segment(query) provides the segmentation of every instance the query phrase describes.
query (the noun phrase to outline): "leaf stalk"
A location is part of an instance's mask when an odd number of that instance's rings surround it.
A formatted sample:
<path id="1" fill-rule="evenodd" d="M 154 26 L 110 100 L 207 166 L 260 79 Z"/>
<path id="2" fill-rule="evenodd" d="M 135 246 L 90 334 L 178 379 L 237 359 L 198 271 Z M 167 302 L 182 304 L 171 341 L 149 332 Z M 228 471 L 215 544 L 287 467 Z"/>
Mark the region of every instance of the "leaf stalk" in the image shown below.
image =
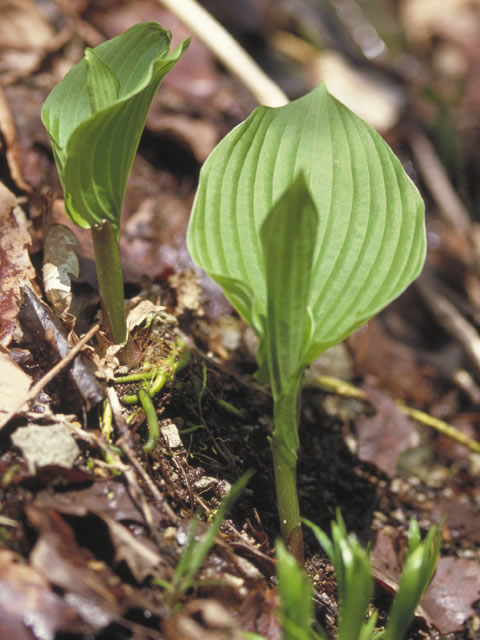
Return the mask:
<path id="1" fill-rule="evenodd" d="M 97 275 L 101 300 L 104 323 L 107 333 L 113 343 L 118 344 L 125 342 L 127 335 L 127 330 L 124 303 L 124 291 L 118 235 L 111 222 L 104 219 L 100 224 L 92 225 L 91 230 L 96 262 Z"/>
<path id="2" fill-rule="evenodd" d="M 296 480 L 297 462 L 297 452 L 299 444 L 298 432 L 300 391 L 302 376 L 300 375 L 294 385 L 287 385 L 287 389 L 278 395 L 274 395 L 274 430 L 271 443 L 275 480 L 277 504 L 281 536 L 288 549 L 302 567 L 304 561 L 304 547 Z"/>

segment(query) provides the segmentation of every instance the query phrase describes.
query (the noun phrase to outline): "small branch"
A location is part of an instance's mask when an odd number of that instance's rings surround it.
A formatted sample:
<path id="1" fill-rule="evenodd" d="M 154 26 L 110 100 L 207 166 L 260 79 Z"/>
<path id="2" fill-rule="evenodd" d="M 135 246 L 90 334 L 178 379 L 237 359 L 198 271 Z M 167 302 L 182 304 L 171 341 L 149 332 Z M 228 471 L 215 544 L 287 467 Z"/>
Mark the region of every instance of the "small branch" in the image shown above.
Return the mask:
<path id="1" fill-rule="evenodd" d="M 6 417 L 3 421 L 6 423 L 18 413 L 24 405 L 26 403 L 34 399 L 40 391 L 56 377 L 75 357 L 98 331 L 100 327 L 97 323 L 91 327 L 91 328 L 67 354 L 55 365 L 36 383 L 32 386 L 26 395 L 18 404 Z"/>
<path id="2" fill-rule="evenodd" d="M 468 437 L 462 432 L 452 425 L 442 420 L 436 418 L 422 411 L 409 407 L 402 403 L 398 402 L 396 404 L 399 411 L 418 422 L 434 429 L 476 453 L 480 453 L 480 442 Z M 329 376 L 319 376 L 317 377 L 308 379 L 308 383 L 329 393 L 333 393 L 343 396 L 362 400 L 368 402 L 368 397 L 365 391 L 351 384 L 339 379 Z"/>
<path id="3" fill-rule="evenodd" d="M 469 233 L 471 226 L 470 216 L 467 209 L 460 199 L 451 183 L 447 173 L 439 159 L 434 147 L 427 137 L 420 130 L 415 130 L 409 136 L 409 143 L 418 167 L 443 220 L 450 226 L 464 233 Z"/>
<path id="4" fill-rule="evenodd" d="M 478 372 L 480 372 L 480 336 L 474 326 L 464 318 L 454 305 L 444 296 L 436 291 L 435 281 L 424 273 L 416 282 L 415 286 L 433 313 L 437 321 L 463 348 Z"/>
<path id="5" fill-rule="evenodd" d="M 254 60 L 224 28 L 221 24 L 194 0 L 156 0 L 177 17 L 216 55 L 220 62 L 236 76 L 251 93 L 259 103 L 273 107 L 282 106 L 290 102 L 285 94 L 263 71 Z"/>

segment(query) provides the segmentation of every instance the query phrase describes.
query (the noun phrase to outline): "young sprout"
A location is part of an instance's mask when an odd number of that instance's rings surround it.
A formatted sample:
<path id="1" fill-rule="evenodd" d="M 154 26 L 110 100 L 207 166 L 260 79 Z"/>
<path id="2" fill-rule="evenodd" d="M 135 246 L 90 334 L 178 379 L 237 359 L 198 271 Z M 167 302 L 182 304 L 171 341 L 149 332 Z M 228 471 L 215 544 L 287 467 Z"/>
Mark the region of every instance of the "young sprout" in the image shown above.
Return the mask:
<path id="1" fill-rule="evenodd" d="M 42 110 L 42 120 L 50 138 L 59 175 L 64 190 L 66 211 L 73 222 L 83 228 L 91 228 L 105 325 L 111 339 L 114 343 L 123 343 L 126 337 L 123 282 L 119 250 L 120 222 L 121 210 L 128 178 L 151 103 L 165 75 L 177 62 L 189 44 L 189 39 L 169 53 L 171 34 L 155 22 L 146 22 L 135 25 L 122 34 L 92 49 L 86 49 L 85 57 L 71 69 L 45 100 Z"/>
<path id="2" fill-rule="evenodd" d="M 337 640 L 404 640 L 416 609 L 420 603 L 432 579 L 439 557 L 441 541 L 441 531 L 433 525 L 422 542 L 418 524 L 414 519 L 410 520 L 408 553 L 393 604 L 389 613 L 385 629 L 381 631 L 376 630 L 377 611 L 366 620 L 370 598 L 373 594 L 373 583 L 369 551 L 362 548 L 354 534 L 348 534 L 341 514 L 337 510 L 337 519 L 331 523 L 331 539 L 316 525 L 306 520 L 303 521 L 310 527 L 334 566 L 336 574 L 339 608 Z"/>
<path id="3" fill-rule="evenodd" d="M 257 378 L 271 385 L 274 404 L 274 428 L 271 441 L 281 536 L 300 563 L 303 557 L 303 542 L 296 484 L 300 393 L 304 369 L 322 352 L 345 338 L 400 294 L 418 276 L 425 259 L 424 207 L 421 197 L 390 148 L 373 129 L 330 95 L 323 84 L 302 98 L 281 108 L 259 107 L 215 148 L 203 167 L 187 235 L 188 248 L 195 262 L 220 284 L 229 300 L 259 337 Z"/>

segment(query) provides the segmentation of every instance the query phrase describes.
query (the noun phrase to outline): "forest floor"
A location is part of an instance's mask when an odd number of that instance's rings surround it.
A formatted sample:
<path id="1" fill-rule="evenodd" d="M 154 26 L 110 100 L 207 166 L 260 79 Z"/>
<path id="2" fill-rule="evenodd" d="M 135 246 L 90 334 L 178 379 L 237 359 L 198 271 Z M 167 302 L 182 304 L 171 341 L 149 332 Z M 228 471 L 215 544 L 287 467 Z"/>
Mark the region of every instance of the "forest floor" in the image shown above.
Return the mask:
<path id="1" fill-rule="evenodd" d="M 143 412 L 120 399 L 137 391 L 134 384 L 112 383 L 112 374 L 124 373 L 96 322 L 99 305 L 90 235 L 68 222 L 48 137 L 39 119 L 43 100 L 84 51 L 144 20 L 154 20 L 172 30 L 174 45 L 191 34 L 155 0 L 70 2 L 10 0 L 3 5 L 0 31 L 0 527 L 0 640 L 242 638 L 241 630 L 255 632 L 270 640 L 280 638 L 274 545 L 278 530 L 269 438 L 273 423 L 270 391 L 255 383 L 255 338 L 212 283 L 194 269 L 185 246 L 185 231 L 202 163 L 218 141 L 257 105 L 246 89 L 217 63 L 208 47 L 195 37 L 184 57 L 164 82 L 150 112 L 125 199 L 121 246 L 127 297 L 136 317 L 133 335 L 136 348 L 169 373 L 168 359 L 183 340 L 191 357 L 154 398 L 162 435 L 153 451 L 146 453 L 147 428 Z M 324 78 L 331 91 L 381 131 L 425 197 L 429 248 L 426 266 L 420 279 L 382 314 L 318 360 L 307 372 L 302 400 L 298 481 L 302 514 L 328 531 L 337 508 L 362 543 L 370 543 L 376 582 L 375 607 L 387 613 L 405 557 L 409 519 L 415 516 L 424 534 L 433 523 L 442 526 L 442 547 L 437 572 L 409 633 L 409 639 L 479 640 L 480 636 L 480 446 L 480 236 L 479 125 L 480 2 L 451 1 L 439 12 L 416 0 L 361 1 L 255 0 L 228 3 L 211 0 L 203 2 L 291 98 L 300 97 Z M 192 586 L 184 594 L 170 590 L 195 514 L 201 515 L 197 535 L 202 535 L 234 482 L 250 468 L 256 472 L 225 521 Z M 334 569 L 306 531 L 306 566 L 315 587 L 316 616 L 330 637 L 334 639 L 337 608 Z M 74 238 L 53 224 L 63 224 L 75 233 L 80 269 L 73 281 L 71 310 L 60 318 L 47 295 L 41 264 L 54 260 L 71 267 Z M 71 363 L 64 358 L 87 331 L 91 338 Z M 469 448 L 438 429 L 446 425 L 473 442 Z M 107 393 L 113 415 L 111 426 L 104 404 Z M 155 319 L 148 330 L 142 321 L 153 310 Z M 423 412 L 416 421 L 406 407 Z M 48 385 L 42 376 L 54 370 Z"/>

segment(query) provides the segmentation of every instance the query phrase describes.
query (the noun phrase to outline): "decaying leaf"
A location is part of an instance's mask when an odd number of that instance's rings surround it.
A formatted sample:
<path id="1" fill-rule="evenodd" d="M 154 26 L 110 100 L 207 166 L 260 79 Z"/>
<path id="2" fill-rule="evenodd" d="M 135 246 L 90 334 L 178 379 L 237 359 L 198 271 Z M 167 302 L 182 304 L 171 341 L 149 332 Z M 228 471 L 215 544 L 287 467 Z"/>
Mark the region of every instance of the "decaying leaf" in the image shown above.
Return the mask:
<path id="1" fill-rule="evenodd" d="M 20 448 L 32 471 L 36 468 L 51 465 L 56 465 L 69 468 L 72 468 L 74 461 L 78 457 L 80 450 L 69 430 L 67 426 L 63 424 L 58 424 L 42 426 L 33 424 L 27 426 L 18 428 L 10 437 L 14 445 Z"/>
<path id="2" fill-rule="evenodd" d="M 22 217 L 24 212 L 17 206 L 17 200 L 13 193 L 0 182 L 0 344 L 8 346 L 19 329 L 17 319 L 21 297 L 21 292 L 24 286 L 35 278 L 35 271 L 30 261 L 27 248 L 30 244 L 31 240 Z"/>
<path id="3" fill-rule="evenodd" d="M 47 363 L 53 364 L 66 356 L 70 349 L 67 330 L 62 322 L 53 312 L 35 293 L 31 288 L 25 286 L 24 295 L 24 300 L 19 317 L 24 334 L 24 342 L 34 346 L 37 353 L 42 353 Z M 103 386 L 97 378 L 94 364 L 82 354 L 78 354 L 65 375 L 56 376 L 56 389 L 62 393 L 62 401 L 69 405 L 69 411 L 85 405 L 88 410 L 103 400 Z"/>
<path id="4" fill-rule="evenodd" d="M 465 620 L 474 614 L 472 606 L 480 597 L 480 576 L 478 560 L 454 557 L 444 557 L 439 560 L 434 579 L 423 600 L 423 607 L 438 627 L 442 633 L 447 634 L 461 629 Z"/>
<path id="5" fill-rule="evenodd" d="M 0 599 L 0 638 L 11 638 L 17 640 L 32 640 L 40 637 L 44 640 L 53 640 L 56 636 L 56 632 L 62 630 L 72 632 L 81 620 L 74 608 L 67 604 L 61 597 L 52 591 L 47 579 L 39 571 L 19 561 L 17 554 L 4 548 L 0 553 L 0 591 L 2 595 Z M 31 631 L 36 629 L 41 631 L 41 635 Z"/>
<path id="6" fill-rule="evenodd" d="M 55 224 L 50 226 L 47 231 L 44 248 L 43 273 L 43 279 L 45 291 L 47 298 L 57 313 L 61 316 L 68 314 L 72 298 L 70 274 L 77 277 L 79 273 L 79 262 L 74 249 L 79 245 L 74 233 L 64 225 Z"/>
<path id="7" fill-rule="evenodd" d="M 0 346 L 0 428 L 4 426 L 5 420 L 10 413 L 18 407 L 19 399 L 27 393 L 30 387 L 31 379 L 10 357 L 7 349 Z"/>
<path id="8" fill-rule="evenodd" d="M 31 187 L 25 182 L 21 165 L 20 150 L 17 138 L 16 128 L 12 114 L 4 93 L 0 88 L 0 130 L 6 145 L 5 153 L 11 177 L 17 186 L 24 191 L 31 192 Z"/>

